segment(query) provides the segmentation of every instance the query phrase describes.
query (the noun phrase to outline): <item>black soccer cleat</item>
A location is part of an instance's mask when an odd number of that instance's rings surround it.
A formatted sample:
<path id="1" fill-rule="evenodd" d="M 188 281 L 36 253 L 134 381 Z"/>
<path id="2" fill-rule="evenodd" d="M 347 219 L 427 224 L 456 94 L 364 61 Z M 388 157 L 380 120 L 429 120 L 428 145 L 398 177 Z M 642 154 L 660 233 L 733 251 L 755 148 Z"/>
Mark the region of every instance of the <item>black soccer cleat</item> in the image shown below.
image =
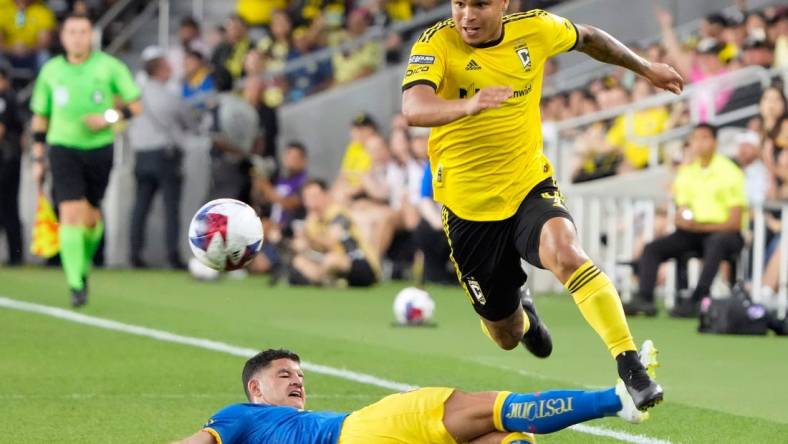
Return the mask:
<path id="1" fill-rule="evenodd" d="M 521 301 L 522 306 L 530 322 L 530 327 L 521 340 L 522 343 L 528 351 L 538 358 L 546 358 L 550 356 L 553 348 L 551 336 L 545 324 L 541 321 L 536 312 L 535 306 L 527 291 L 522 293 Z"/>
<path id="2" fill-rule="evenodd" d="M 73 308 L 79 308 L 87 303 L 87 293 L 86 288 L 76 290 L 78 289 L 71 289 L 71 304 Z"/>
<path id="3" fill-rule="evenodd" d="M 628 392 L 639 410 L 644 411 L 656 405 L 663 400 L 664 394 L 662 387 L 652 380 L 645 368 L 643 366 L 635 351 L 623 353 L 617 357 L 620 378 L 622 379 Z"/>

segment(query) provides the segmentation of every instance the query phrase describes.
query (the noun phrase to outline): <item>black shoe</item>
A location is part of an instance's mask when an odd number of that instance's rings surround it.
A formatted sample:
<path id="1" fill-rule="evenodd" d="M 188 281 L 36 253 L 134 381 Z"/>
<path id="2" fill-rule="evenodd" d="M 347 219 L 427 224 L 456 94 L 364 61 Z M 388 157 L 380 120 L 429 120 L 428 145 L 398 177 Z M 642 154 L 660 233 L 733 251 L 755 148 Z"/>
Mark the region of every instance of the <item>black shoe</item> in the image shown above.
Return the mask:
<path id="1" fill-rule="evenodd" d="M 186 270 L 187 268 L 186 264 L 182 261 L 180 257 L 171 257 L 169 260 L 170 267 L 173 269 L 178 270 Z"/>
<path id="2" fill-rule="evenodd" d="M 535 356 L 539 358 L 546 358 L 551 355 L 553 347 L 551 337 L 547 328 L 537 315 L 534 303 L 526 290 L 521 297 L 522 306 L 530 322 L 530 328 L 524 335 L 521 341 L 525 348 Z"/>
<path id="3" fill-rule="evenodd" d="M 631 316 L 644 315 L 648 317 L 653 317 L 657 315 L 657 309 L 654 303 L 646 301 L 640 298 L 636 297 L 629 302 L 623 305 L 624 312 L 627 316 Z"/>
<path id="4" fill-rule="evenodd" d="M 87 303 L 87 293 L 85 288 L 77 290 L 78 289 L 71 289 L 71 304 L 73 308 L 79 308 Z"/>
<path id="5" fill-rule="evenodd" d="M 132 257 L 130 261 L 131 263 L 132 268 L 139 269 L 145 269 L 149 268 L 148 264 L 143 260 L 139 257 Z"/>
<path id="6" fill-rule="evenodd" d="M 637 352 L 633 351 L 629 351 L 620 354 L 617 358 L 619 376 L 623 381 L 638 410 L 644 411 L 654 406 L 663 400 L 664 394 L 662 387 L 651 379 L 646 370 L 640 362 Z"/>
<path id="7" fill-rule="evenodd" d="M 700 313 L 700 304 L 692 299 L 679 299 L 676 304 L 670 312 L 670 317 L 681 318 L 698 318 Z"/>

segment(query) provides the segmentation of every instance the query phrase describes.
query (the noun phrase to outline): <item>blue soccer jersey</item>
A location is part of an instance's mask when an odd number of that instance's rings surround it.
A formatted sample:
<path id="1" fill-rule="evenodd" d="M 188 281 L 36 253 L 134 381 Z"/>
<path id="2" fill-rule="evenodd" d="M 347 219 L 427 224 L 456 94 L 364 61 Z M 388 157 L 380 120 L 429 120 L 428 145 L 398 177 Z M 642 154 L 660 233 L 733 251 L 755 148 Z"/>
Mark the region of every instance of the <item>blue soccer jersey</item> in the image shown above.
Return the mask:
<path id="1" fill-rule="evenodd" d="M 253 444 L 337 444 L 343 422 L 348 413 L 302 411 L 295 408 L 246 403 L 231 405 L 214 414 L 203 429 L 213 435 L 220 444 L 248 443 Z"/>

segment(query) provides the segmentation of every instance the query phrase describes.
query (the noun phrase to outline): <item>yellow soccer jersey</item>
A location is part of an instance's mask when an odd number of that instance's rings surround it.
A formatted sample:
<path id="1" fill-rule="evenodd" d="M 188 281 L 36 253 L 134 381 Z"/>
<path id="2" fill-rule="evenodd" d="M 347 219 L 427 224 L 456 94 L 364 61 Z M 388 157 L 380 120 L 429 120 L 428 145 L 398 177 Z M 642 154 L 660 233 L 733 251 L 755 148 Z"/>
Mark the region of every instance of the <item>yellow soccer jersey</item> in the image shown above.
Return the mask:
<path id="1" fill-rule="evenodd" d="M 429 155 L 432 168 L 435 199 L 463 219 L 479 221 L 502 220 L 513 215 L 529 191 L 537 184 L 552 175 L 552 168 L 542 149 L 541 119 L 539 107 L 545 61 L 551 56 L 573 49 L 578 39 L 577 29 L 569 20 L 541 10 L 506 15 L 503 19 L 503 33 L 500 40 L 475 48 L 464 43 L 452 19 L 445 20 L 426 30 L 413 46 L 403 84 L 403 90 L 418 84 L 426 84 L 434 87 L 438 96 L 445 99 L 469 98 L 485 86 L 510 86 L 515 93 L 498 108 L 487 110 L 432 129 L 429 141 Z"/>

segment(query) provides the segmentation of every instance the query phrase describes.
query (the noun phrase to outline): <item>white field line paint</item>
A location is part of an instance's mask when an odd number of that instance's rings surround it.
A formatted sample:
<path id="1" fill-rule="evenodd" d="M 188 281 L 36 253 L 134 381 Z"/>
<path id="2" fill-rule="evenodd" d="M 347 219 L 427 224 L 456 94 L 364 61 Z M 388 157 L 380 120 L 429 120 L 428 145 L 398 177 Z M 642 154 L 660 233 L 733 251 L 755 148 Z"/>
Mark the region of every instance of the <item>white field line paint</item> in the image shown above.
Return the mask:
<path id="1" fill-rule="evenodd" d="M 230 345 L 222 342 L 206 339 L 180 335 L 164 331 L 91 316 L 60 308 L 21 301 L 0 296 L 0 307 L 33 313 L 41 314 L 81 324 L 158 340 L 196 347 L 246 358 L 253 356 L 258 350 Z M 401 392 L 415 389 L 419 386 L 392 381 L 366 374 L 303 361 L 300 366 L 305 370 L 325 375 L 333 376 L 355 382 Z M 671 442 L 642 435 L 635 435 L 620 431 L 616 431 L 601 427 L 577 424 L 571 427 L 572 430 L 593 435 L 608 437 L 621 441 L 636 444 L 672 444 Z"/>
<path id="2" fill-rule="evenodd" d="M 246 358 L 255 355 L 259 350 L 234 346 L 226 343 L 205 339 L 180 335 L 164 331 L 91 316 L 59 308 L 10 299 L 0 296 L 0 307 L 4 307 L 29 312 L 42 314 L 82 324 L 154 339 L 162 341 L 187 345 Z M 305 370 L 331 376 L 401 392 L 416 389 L 418 386 L 396 382 L 357 372 L 322 365 L 304 361 L 300 366 Z"/>
<path id="3" fill-rule="evenodd" d="M 570 427 L 572 430 L 597 436 L 608 437 L 622 441 L 637 444 L 672 444 L 671 441 L 663 440 L 643 435 L 635 435 L 620 431 L 610 429 L 598 426 L 590 426 L 583 424 L 577 424 Z"/>

